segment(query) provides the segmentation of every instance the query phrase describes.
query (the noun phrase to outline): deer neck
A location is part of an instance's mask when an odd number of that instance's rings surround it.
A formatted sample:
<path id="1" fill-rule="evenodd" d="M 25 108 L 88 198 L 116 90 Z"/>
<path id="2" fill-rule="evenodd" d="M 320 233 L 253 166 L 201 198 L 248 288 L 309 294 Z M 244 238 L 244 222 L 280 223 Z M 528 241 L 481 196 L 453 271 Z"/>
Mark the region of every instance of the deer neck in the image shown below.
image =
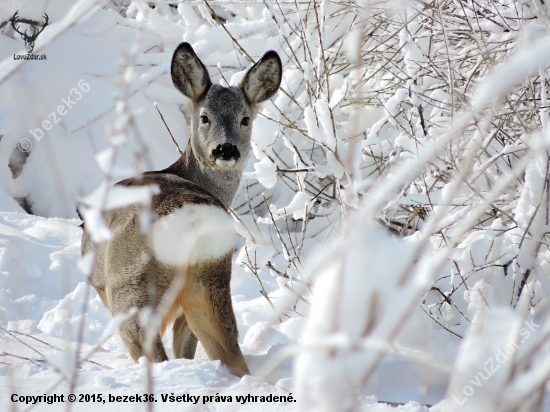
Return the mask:
<path id="1" fill-rule="evenodd" d="M 189 144 L 180 159 L 163 171 L 177 175 L 198 185 L 202 188 L 206 190 L 220 200 L 226 208 L 229 208 L 237 191 L 243 171 L 242 169 L 236 169 L 229 171 L 214 170 L 207 164 L 198 160 Z"/>

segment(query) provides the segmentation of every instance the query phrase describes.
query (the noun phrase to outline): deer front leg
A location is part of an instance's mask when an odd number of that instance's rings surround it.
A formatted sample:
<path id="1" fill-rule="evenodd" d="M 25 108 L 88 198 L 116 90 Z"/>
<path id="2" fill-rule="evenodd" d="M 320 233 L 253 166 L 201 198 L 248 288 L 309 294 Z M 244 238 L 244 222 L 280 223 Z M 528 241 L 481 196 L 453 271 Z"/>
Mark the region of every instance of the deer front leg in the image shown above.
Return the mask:
<path id="1" fill-rule="evenodd" d="M 120 335 L 132 358 L 136 363 L 141 356 L 146 356 L 151 362 L 160 363 L 168 360 L 166 353 L 161 340 L 160 334 L 157 332 L 152 342 L 152 346 L 149 348 L 144 347 L 145 343 L 145 331 L 140 322 L 140 314 L 142 309 L 150 307 L 151 303 L 156 306 L 156 301 L 151 299 L 151 291 L 149 279 L 152 273 L 158 272 L 142 271 L 133 269 L 125 271 L 132 275 L 115 277 L 111 273 L 111 277 L 107 277 L 106 298 L 110 312 L 113 316 L 123 313 L 128 313 L 131 309 L 135 307 L 139 308 L 138 312 L 125 321 L 120 328 Z M 156 290 L 155 296 L 162 296 L 164 289 L 157 283 L 153 284 Z"/>
<path id="2" fill-rule="evenodd" d="M 173 358 L 177 358 L 194 359 L 195 354 L 198 341 L 197 337 L 193 333 L 187 322 L 184 314 L 175 320 L 173 327 L 173 343 L 172 352 Z"/>
<path id="3" fill-rule="evenodd" d="M 143 347 L 145 336 L 143 329 L 139 324 L 139 313 L 133 316 L 122 325 L 120 329 L 120 335 L 133 360 L 137 363 L 139 358 L 145 355 L 151 362 L 158 363 L 169 360 L 168 359 L 159 334 L 158 333 L 153 342 L 152 349 L 148 351 Z"/>
<path id="4" fill-rule="evenodd" d="M 194 266 L 180 296 L 180 304 L 183 309 L 187 321 L 191 329 L 201 343 L 210 359 L 220 359 L 223 365 L 227 365 L 231 372 L 239 377 L 250 373 L 238 343 L 238 329 L 232 306 L 230 291 L 231 263 L 231 252 L 220 259 L 200 262 Z"/>

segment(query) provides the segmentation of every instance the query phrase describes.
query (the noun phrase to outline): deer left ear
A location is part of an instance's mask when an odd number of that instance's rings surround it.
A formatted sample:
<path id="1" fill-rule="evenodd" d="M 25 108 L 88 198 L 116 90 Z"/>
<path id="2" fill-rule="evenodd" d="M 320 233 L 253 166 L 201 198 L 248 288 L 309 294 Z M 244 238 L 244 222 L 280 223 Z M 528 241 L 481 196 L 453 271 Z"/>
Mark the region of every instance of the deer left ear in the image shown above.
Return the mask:
<path id="1" fill-rule="evenodd" d="M 249 103 L 253 105 L 260 103 L 274 96 L 279 89 L 282 77 L 282 65 L 279 55 L 274 51 L 267 51 L 262 57 L 247 73 L 239 85 Z"/>
<path id="2" fill-rule="evenodd" d="M 195 53 L 192 47 L 189 43 L 185 42 L 180 44 L 174 52 L 171 64 L 171 75 L 173 83 L 178 90 L 194 102 L 198 101 L 208 90 L 212 84 L 207 69 Z"/>

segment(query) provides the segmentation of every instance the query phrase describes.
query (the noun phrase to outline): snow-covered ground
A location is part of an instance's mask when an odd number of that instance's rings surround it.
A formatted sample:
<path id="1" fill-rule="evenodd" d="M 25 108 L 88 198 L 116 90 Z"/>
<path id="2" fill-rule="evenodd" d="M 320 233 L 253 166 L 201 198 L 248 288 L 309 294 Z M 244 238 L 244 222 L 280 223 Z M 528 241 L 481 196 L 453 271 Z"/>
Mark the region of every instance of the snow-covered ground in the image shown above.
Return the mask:
<path id="1" fill-rule="evenodd" d="M 550 411 L 546 383 L 550 375 L 550 320 L 549 121 L 550 7 L 547 2 L 515 0 L 480 0 L 472 2 L 280 1 L 5 0 L 0 3 L 0 411 L 175 410 L 220 411 L 249 410 L 454 412 Z M 248 67 L 268 50 L 277 50 L 283 62 L 283 82 L 277 96 L 265 103 L 254 121 L 251 155 L 232 207 L 239 239 L 233 261 L 231 289 L 241 348 L 252 374 L 237 379 L 218 361 L 210 361 L 199 344 L 195 360 L 171 360 L 161 364 L 133 363 L 117 332 L 121 318 L 112 319 L 86 278 L 86 262 L 80 260 L 81 224 L 76 207 L 84 205 L 92 219 L 101 216 L 101 204 L 113 183 L 136 174 L 169 166 L 179 155 L 157 111 L 156 102 L 180 148 L 185 149 L 190 129 L 188 102 L 172 85 L 169 70 L 173 50 L 187 40 L 207 67 L 214 84 L 237 85 Z M 33 53 L 48 56 L 45 60 L 21 60 L 13 56 L 26 55 L 24 42 L 8 20 L 15 14 L 39 23 L 47 12 L 49 23 L 36 40 Z M 25 396 L 64 395 L 63 403 L 49 404 Z M 125 396 L 141 395 L 141 403 L 122 402 Z M 171 349 L 171 332 L 162 338 L 168 354 Z M 143 394 L 154 395 L 150 405 Z"/>
<path id="2" fill-rule="evenodd" d="M 0 385 L 2 408 L 8 410 L 12 407 L 11 396 L 65 394 L 65 404 L 53 406 L 39 402 L 33 410 L 60 410 L 66 407 L 70 386 L 63 376 L 76 384 L 76 394 L 101 394 L 106 401 L 101 410 L 146 410 L 144 405 L 124 405 L 108 402 L 108 395 L 119 396 L 149 393 L 146 386 L 147 366 L 145 361 L 135 364 L 127 353 L 116 330 L 109 328 L 110 316 L 97 295 L 77 269 L 80 254 L 81 222 L 76 219 L 42 218 L 21 212 L 0 212 L 2 255 L 1 264 L 2 318 L 8 321 L 2 325 L 1 348 L 3 352 Z M 234 376 L 217 361 L 210 361 L 200 346 L 195 360 L 176 360 L 152 366 L 153 390 L 157 403 L 162 402 L 162 394 L 180 396 L 187 394 L 201 397 L 196 405 L 185 404 L 183 410 L 259 410 L 293 410 L 294 405 L 287 403 L 254 403 L 250 400 L 238 402 L 236 396 L 293 395 L 292 361 L 279 353 L 299 342 L 306 320 L 301 317 L 288 319 L 274 327 L 270 326 L 273 313 L 268 303 L 258 292 L 258 283 L 254 277 L 237 271 L 232 284 L 233 302 L 239 327 L 241 347 L 252 374 L 241 379 Z M 388 401 L 405 402 L 418 397 L 414 376 L 421 371 L 410 368 L 406 370 L 397 362 L 388 361 L 383 364 L 375 377 L 376 383 L 366 393 L 373 391 Z M 433 380 L 432 400 L 443 395 L 445 386 L 440 377 Z M 362 403 L 375 411 L 389 410 L 386 406 L 376 404 L 376 398 L 364 396 Z M 182 403 L 166 400 L 158 410 L 182 410 Z M 204 401 L 203 396 L 232 396 L 232 402 Z M 95 410 L 94 403 L 76 402 L 73 410 Z M 163 340 L 168 352 L 171 348 L 171 334 L 167 333 Z M 74 379 L 74 365 L 77 358 L 86 360 L 82 362 Z M 413 404 L 405 411 L 422 411 L 427 409 Z M 276 283 L 263 282 L 270 292 L 277 289 Z M 269 296 L 276 305 L 280 296 L 273 291 Z M 14 204 L 8 200 L 2 203 L 3 208 L 7 208 Z"/>

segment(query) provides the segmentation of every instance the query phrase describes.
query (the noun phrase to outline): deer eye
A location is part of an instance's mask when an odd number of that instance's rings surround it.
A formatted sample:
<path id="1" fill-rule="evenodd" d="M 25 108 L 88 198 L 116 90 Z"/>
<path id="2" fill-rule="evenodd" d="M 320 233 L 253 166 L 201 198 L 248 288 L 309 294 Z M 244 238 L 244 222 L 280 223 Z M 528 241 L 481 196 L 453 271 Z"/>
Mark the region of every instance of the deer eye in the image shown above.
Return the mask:
<path id="1" fill-rule="evenodd" d="M 203 115 L 201 117 L 200 115 L 201 122 L 202 124 L 206 124 L 209 123 L 209 118 L 207 116 Z"/>
<path id="2" fill-rule="evenodd" d="M 250 121 L 249 117 L 244 117 L 241 122 L 241 125 L 247 126 L 249 125 L 249 121 Z"/>

